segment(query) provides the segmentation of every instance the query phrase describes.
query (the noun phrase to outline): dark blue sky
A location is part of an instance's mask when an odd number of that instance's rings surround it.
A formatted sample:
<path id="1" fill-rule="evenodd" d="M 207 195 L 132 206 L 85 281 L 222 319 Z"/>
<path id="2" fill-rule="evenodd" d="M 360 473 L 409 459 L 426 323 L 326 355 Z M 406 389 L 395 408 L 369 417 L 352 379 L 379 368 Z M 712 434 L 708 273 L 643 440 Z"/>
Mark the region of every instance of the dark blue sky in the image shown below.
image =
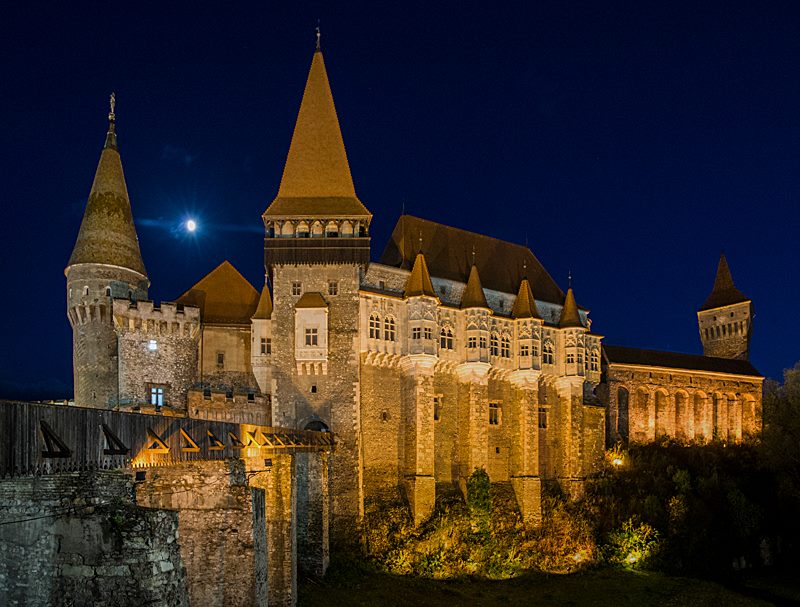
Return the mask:
<path id="1" fill-rule="evenodd" d="M 515 5 L 480 2 L 370 3 L 230 3 L 213 9 L 178 3 L 5 3 L 0 11 L 2 214 L 2 322 L 5 347 L 0 350 L 0 396 L 60 396 L 71 391 L 71 333 L 65 314 L 65 267 L 74 242 L 106 130 L 107 95 L 116 90 L 119 142 L 153 300 L 172 300 L 226 257 L 258 287 L 263 279 L 262 213 L 276 193 L 313 50 L 313 27 L 321 19 L 325 56 L 358 195 L 373 213 L 373 258 L 378 257 L 404 202 L 408 213 L 529 245 L 563 288 L 571 269 L 578 301 L 590 309 L 594 328 L 609 343 L 699 353 L 695 313 L 710 291 L 720 250 L 726 251 L 737 286 L 755 301 L 757 315 L 751 352 L 755 367 L 774 378 L 799 358 L 800 329 L 792 316 L 799 295 L 797 239 L 800 216 L 800 9 L 795 2 L 540 2 Z M 174 229 L 190 213 L 203 228 L 194 239 Z"/>

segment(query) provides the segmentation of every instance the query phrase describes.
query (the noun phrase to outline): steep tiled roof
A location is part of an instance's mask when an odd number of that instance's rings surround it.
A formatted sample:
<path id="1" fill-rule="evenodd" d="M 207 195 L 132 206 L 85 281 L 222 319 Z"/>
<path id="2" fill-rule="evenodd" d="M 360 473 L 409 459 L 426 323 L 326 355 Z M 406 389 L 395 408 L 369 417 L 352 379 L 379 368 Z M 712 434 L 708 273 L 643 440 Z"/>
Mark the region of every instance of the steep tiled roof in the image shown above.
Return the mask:
<path id="1" fill-rule="evenodd" d="M 723 253 L 720 257 L 714 284 L 712 291 L 699 311 L 703 311 L 748 301 L 747 297 L 735 287 L 725 255 Z"/>
<path id="2" fill-rule="evenodd" d="M 252 319 L 257 320 L 271 319 L 271 315 L 273 310 L 273 306 L 271 294 L 268 285 L 265 283 L 263 287 L 259 298 L 258 305 Z"/>
<path id="3" fill-rule="evenodd" d="M 749 361 L 734 359 L 717 358 L 698 355 L 624 347 L 604 344 L 603 349 L 606 359 L 611 363 L 672 368 L 725 373 L 749 376 L 762 377 Z"/>
<path id="4" fill-rule="evenodd" d="M 146 273 L 139 246 L 138 238 L 135 228 L 120 155 L 117 148 L 114 123 L 112 119 L 96 171 L 77 239 L 68 264 L 69 266 L 85 263 L 107 264 L 128 268 L 146 277 Z"/>
<path id="5" fill-rule="evenodd" d="M 305 292 L 300 298 L 294 307 L 299 309 L 306 308 L 326 308 L 328 304 L 325 301 L 322 295 L 318 292 Z"/>
<path id="6" fill-rule="evenodd" d="M 380 259 L 380 263 L 409 270 L 420 248 L 420 237 L 423 243 L 427 263 L 432 276 L 461 282 L 468 274 L 474 259 L 481 277 L 484 288 L 507 293 L 516 293 L 522 278 L 527 276 L 531 281 L 533 292 L 537 300 L 559 304 L 563 302 L 564 294 L 530 250 L 523 246 L 407 215 L 402 215 L 398 221 Z"/>
<path id="7" fill-rule="evenodd" d="M 314 55 L 305 88 L 277 197 L 265 211 L 264 216 L 304 215 L 309 216 L 370 216 L 369 212 L 360 201 L 356 195 L 322 53 L 318 50 Z"/>
<path id="8" fill-rule="evenodd" d="M 201 318 L 204 323 L 217 324 L 249 324 L 259 304 L 259 293 L 228 261 L 224 261 L 176 300 L 178 303 L 200 307 Z"/>

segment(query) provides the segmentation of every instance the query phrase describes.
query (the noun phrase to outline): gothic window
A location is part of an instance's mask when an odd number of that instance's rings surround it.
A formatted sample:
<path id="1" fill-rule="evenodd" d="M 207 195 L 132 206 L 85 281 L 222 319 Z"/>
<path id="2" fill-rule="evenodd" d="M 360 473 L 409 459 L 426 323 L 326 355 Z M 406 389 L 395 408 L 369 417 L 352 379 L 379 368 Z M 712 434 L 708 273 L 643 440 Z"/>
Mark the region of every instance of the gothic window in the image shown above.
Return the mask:
<path id="1" fill-rule="evenodd" d="M 429 327 L 425 327 L 424 330 L 424 337 L 427 341 L 428 340 L 432 339 L 432 329 Z"/>
<path id="2" fill-rule="evenodd" d="M 380 318 L 378 314 L 374 313 L 369 316 L 369 339 L 380 339 Z"/>
<path id="3" fill-rule="evenodd" d="M 296 296 L 301 295 L 302 291 L 302 283 L 299 281 L 293 281 L 291 287 L 291 292 L 293 296 Z"/>
<path id="4" fill-rule="evenodd" d="M 477 339 L 475 336 L 469 336 L 467 340 L 467 347 L 470 349 L 476 349 L 478 344 Z"/>
<path id="5" fill-rule="evenodd" d="M 595 349 L 591 351 L 590 358 L 590 371 L 599 371 L 599 351 Z"/>
<path id="6" fill-rule="evenodd" d="M 332 296 L 334 296 L 338 295 L 338 282 L 332 280 L 328 282 L 328 294 Z"/>
<path id="7" fill-rule="evenodd" d="M 396 322 L 394 318 L 390 316 L 387 316 L 384 322 L 384 339 L 388 341 L 396 341 Z"/>
<path id="8" fill-rule="evenodd" d="M 490 344 L 489 348 L 491 356 L 499 356 L 499 346 L 498 337 L 496 333 L 492 333 L 490 337 Z"/>
<path id="9" fill-rule="evenodd" d="M 510 339 L 506 336 L 501 337 L 501 356 L 505 358 L 510 358 Z"/>
<path id="10" fill-rule="evenodd" d="M 422 335 L 422 332 L 420 327 L 416 327 L 412 328 L 412 339 L 417 340 L 421 339 Z"/>
<path id="11" fill-rule="evenodd" d="M 554 357 L 553 346 L 552 342 L 546 341 L 543 347 L 543 364 L 554 364 Z"/>
<path id="12" fill-rule="evenodd" d="M 540 407 L 538 410 L 538 429 L 547 429 L 547 409 Z"/>
<path id="13" fill-rule="evenodd" d="M 489 404 L 489 425 L 495 425 L 495 426 L 500 424 L 500 404 L 495 402 Z"/>
<path id="14" fill-rule="evenodd" d="M 318 328 L 305 328 L 305 346 L 318 346 Z"/>
<path id="15" fill-rule="evenodd" d="M 442 349 L 451 350 L 454 348 L 453 332 L 449 327 L 441 329 L 440 342 L 440 346 Z"/>
<path id="16" fill-rule="evenodd" d="M 526 344 L 521 344 L 519 350 L 519 355 L 522 357 L 528 357 L 530 352 L 529 346 Z"/>

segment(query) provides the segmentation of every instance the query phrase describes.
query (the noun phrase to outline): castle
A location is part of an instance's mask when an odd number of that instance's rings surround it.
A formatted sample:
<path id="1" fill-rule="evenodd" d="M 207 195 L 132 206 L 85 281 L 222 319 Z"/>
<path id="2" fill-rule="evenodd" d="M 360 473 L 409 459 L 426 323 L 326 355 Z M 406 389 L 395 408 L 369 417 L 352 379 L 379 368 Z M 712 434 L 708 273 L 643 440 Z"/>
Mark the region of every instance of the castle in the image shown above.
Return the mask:
<path id="1" fill-rule="evenodd" d="M 258 291 L 226 261 L 173 302 L 158 304 L 148 300 L 149 281 L 139 246 L 117 144 L 114 109 L 77 240 L 67 267 L 67 314 L 73 330 L 75 405 L 330 431 L 336 440 L 331 476 L 331 512 L 335 535 L 346 535 L 359 523 L 368 500 L 403 495 L 418 523 L 432 511 L 438 484 L 462 487 L 475 468 L 485 468 L 493 482 L 511 482 L 526 524 L 539 525 L 542 482 L 556 482 L 570 495 L 580 495 L 583 481 L 602 461 L 606 447 L 617 442 L 645 442 L 668 436 L 690 441 L 717 439 L 739 441 L 760 431 L 762 378 L 747 360 L 753 315 L 752 303 L 735 286 L 723 256 L 711 295 L 697 314 L 704 356 L 606 346 L 570 288 L 564 293 L 528 248 L 403 214 L 378 261 L 371 261 L 370 212 L 356 195 L 321 50 L 314 54 L 277 196 L 264 212 L 266 284 Z"/>

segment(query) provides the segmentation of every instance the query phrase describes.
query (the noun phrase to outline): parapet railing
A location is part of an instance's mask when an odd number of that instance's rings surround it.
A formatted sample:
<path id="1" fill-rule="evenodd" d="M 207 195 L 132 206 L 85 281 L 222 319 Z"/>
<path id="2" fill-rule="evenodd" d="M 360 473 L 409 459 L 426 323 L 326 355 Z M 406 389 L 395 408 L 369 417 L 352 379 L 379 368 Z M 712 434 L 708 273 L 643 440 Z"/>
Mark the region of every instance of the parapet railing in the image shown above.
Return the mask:
<path id="1" fill-rule="evenodd" d="M 275 453 L 332 450 L 334 442 L 332 433 L 282 428 L 242 423 L 126 412 L 71 406 L 7 401 L 0 401 L 0 477 L 29 476 L 84 470 L 173 465 L 185 462 L 268 456 Z"/>

